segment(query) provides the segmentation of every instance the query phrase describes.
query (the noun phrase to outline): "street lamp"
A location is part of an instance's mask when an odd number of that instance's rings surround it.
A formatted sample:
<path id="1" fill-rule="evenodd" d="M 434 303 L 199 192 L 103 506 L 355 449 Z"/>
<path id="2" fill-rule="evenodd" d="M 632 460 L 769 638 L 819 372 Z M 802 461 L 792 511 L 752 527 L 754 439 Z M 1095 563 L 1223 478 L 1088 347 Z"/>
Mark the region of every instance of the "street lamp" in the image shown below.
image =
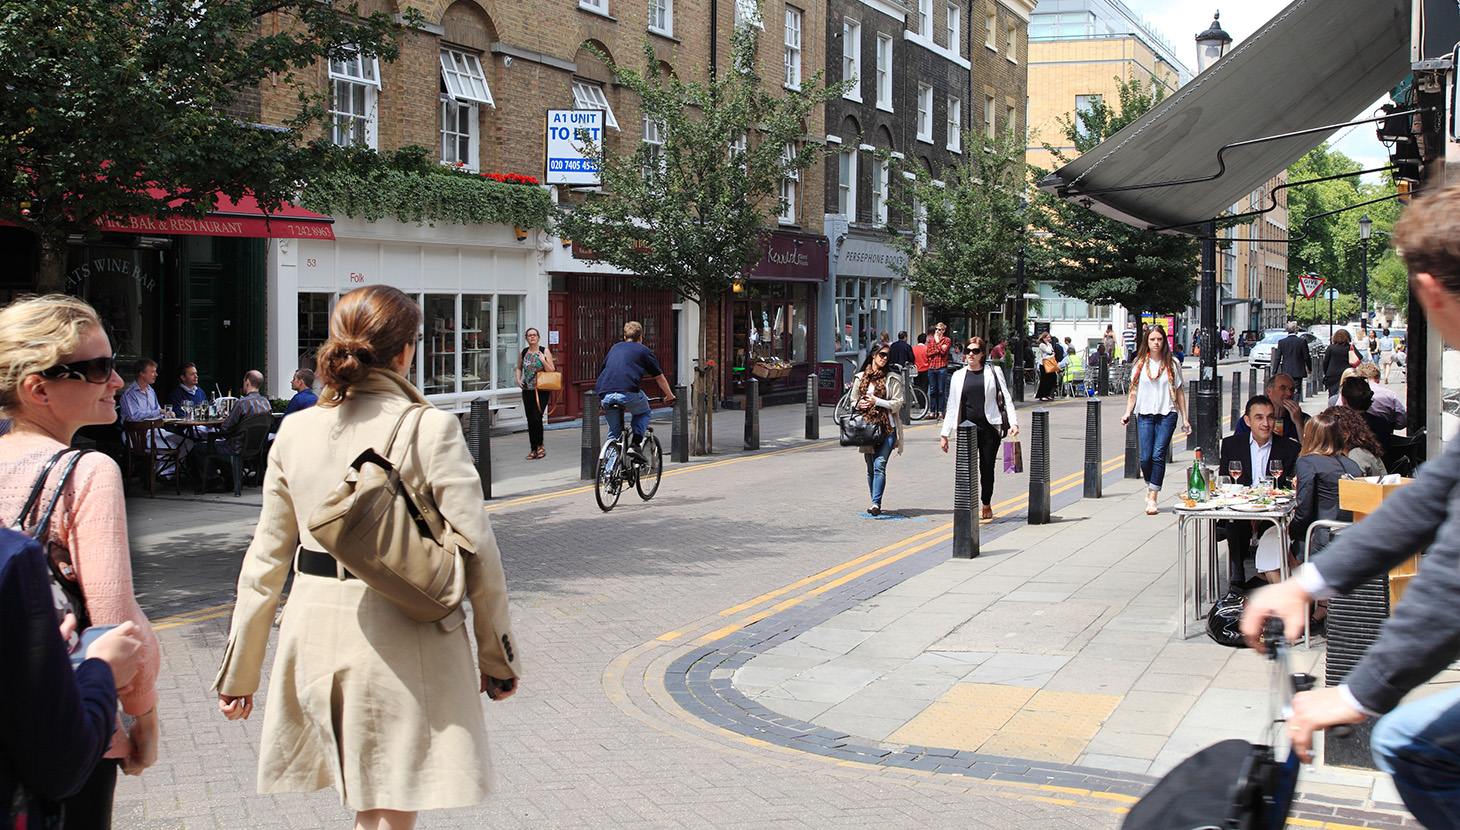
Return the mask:
<path id="1" fill-rule="evenodd" d="M 1360 308 L 1361 324 L 1367 331 L 1368 325 L 1368 311 L 1367 307 L 1368 287 L 1368 250 L 1369 242 L 1372 232 L 1372 220 L 1365 213 L 1359 221 L 1359 232 L 1362 245 L 1362 275 Z"/>
<path id="2" fill-rule="evenodd" d="M 1199 295 L 1200 349 L 1200 365 L 1196 396 L 1197 444 L 1207 458 L 1217 458 L 1220 436 L 1220 392 L 1215 331 L 1217 325 L 1216 226 L 1214 220 L 1203 226 L 1201 253 L 1201 274 Z M 1196 36 L 1199 72 L 1204 72 L 1224 55 L 1233 38 L 1220 27 L 1218 11 L 1207 30 Z"/>

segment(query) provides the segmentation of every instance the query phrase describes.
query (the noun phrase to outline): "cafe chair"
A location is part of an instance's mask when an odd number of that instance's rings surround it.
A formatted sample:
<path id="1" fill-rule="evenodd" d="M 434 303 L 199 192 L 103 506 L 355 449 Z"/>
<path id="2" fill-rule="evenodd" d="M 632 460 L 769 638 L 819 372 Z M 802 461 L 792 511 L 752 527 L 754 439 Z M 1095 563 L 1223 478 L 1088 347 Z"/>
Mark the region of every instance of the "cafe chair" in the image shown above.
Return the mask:
<path id="1" fill-rule="evenodd" d="M 1426 437 L 1424 430 L 1419 430 L 1416 435 L 1408 436 L 1395 435 L 1391 437 L 1389 445 L 1385 450 L 1383 460 L 1387 472 L 1407 477 L 1412 477 L 1421 460 L 1420 455 L 1423 451 Z"/>
<path id="2" fill-rule="evenodd" d="M 134 464 L 139 460 L 146 464 L 149 497 L 155 497 L 155 489 L 158 475 L 170 465 L 176 493 L 180 495 L 182 451 L 180 446 L 173 447 L 161 438 L 163 421 L 159 419 L 132 421 L 122 424 L 128 450 L 126 456 L 126 477 L 129 481 L 134 476 Z"/>
<path id="3" fill-rule="evenodd" d="M 1316 530 L 1324 530 L 1328 537 L 1323 546 L 1329 546 L 1342 530 L 1352 525 L 1351 521 L 1320 519 L 1314 521 L 1307 529 L 1301 553 L 1305 565 L 1310 561 L 1313 550 L 1312 544 Z M 1310 647 L 1311 625 L 1305 627 L 1304 636 L 1304 645 L 1305 649 Z"/>
<path id="4" fill-rule="evenodd" d="M 228 464 L 231 470 L 235 498 L 241 496 L 244 463 L 258 464 L 263 455 L 268 436 L 274 425 L 272 413 L 261 413 L 247 417 L 240 422 L 231 434 L 216 436 L 204 451 L 201 474 L 202 478 L 202 493 L 206 486 L 213 460 Z M 231 437 L 240 437 L 241 447 L 238 454 L 226 453 L 217 448 L 216 443 Z"/>

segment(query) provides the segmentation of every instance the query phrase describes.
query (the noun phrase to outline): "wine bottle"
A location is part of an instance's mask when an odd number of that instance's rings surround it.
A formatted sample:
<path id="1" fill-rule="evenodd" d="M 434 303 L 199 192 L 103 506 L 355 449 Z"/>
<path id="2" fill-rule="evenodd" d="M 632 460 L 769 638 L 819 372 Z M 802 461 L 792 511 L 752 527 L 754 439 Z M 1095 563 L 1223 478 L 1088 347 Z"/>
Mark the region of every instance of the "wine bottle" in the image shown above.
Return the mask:
<path id="1" fill-rule="evenodd" d="M 1202 470 L 1201 461 L 1201 452 L 1199 448 L 1195 454 L 1195 458 L 1190 472 L 1188 484 L 1188 497 L 1194 501 L 1200 502 L 1208 500 L 1208 483 Z"/>

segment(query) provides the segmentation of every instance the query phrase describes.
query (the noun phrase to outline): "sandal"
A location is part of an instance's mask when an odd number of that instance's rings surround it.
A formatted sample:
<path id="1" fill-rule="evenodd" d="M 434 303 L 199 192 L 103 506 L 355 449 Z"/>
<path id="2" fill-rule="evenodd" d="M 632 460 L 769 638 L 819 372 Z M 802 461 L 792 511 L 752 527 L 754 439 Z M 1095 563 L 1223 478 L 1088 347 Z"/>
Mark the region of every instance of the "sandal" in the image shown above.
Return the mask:
<path id="1" fill-rule="evenodd" d="M 539 447 L 535 452 L 535 458 L 540 459 L 545 458 L 546 453 L 544 447 Z"/>
<path id="2" fill-rule="evenodd" d="M 1157 515 L 1159 511 L 1158 509 L 1156 495 L 1152 492 L 1148 491 L 1145 510 L 1147 515 Z"/>
<path id="3" fill-rule="evenodd" d="M 532 450 L 525 456 L 525 460 L 535 460 L 538 456 L 536 450 Z"/>
<path id="4" fill-rule="evenodd" d="M 872 504 L 868 509 L 868 513 L 875 517 L 876 516 L 880 515 L 880 505 L 876 504 Z"/>
<path id="5" fill-rule="evenodd" d="M 982 507 L 980 519 L 985 520 L 990 520 L 994 518 L 994 515 L 991 506 L 985 505 Z"/>

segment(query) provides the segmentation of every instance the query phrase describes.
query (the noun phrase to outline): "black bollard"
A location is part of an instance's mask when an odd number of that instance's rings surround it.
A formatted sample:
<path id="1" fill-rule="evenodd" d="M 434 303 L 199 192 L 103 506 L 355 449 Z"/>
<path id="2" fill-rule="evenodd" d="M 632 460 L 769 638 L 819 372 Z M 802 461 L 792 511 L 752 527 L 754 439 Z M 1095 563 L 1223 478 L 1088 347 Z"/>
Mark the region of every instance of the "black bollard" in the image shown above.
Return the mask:
<path id="1" fill-rule="evenodd" d="M 749 451 L 758 450 L 760 442 L 759 417 L 760 410 L 759 379 L 752 377 L 746 380 L 746 399 L 744 437 L 744 450 Z"/>
<path id="2" fill-rule="evenodd" d="M 1087 404 L 1084 480 L 1084 498 L 1101 498 L 1103 490 L 1101 422 L 1100 418 L 1101 402 L 1099 398 L 1089 398 Z"/>
<path id="3" fill-rule="evenodd" d="M 689 459 L 690 438 L 688 426 L 689 406 L 689 391 L 687 387 L 680 385 L 673 388 L 676 399 L 673 410 L 671 428 L 671 461 L 677 463 L 687 463 Z"/>
<path id="4" fill-rule="evenodd" d="M 1050 523 L 1049 411 L 1042 407 L 1033 412 L 1031 418 L 1029 460 L 1028 464 L 1029 482 L 1029 496 L 1028 523 L 1032 525 Z"/>
<path id="5" fill-rule="evenodd" d="M 1138 415 L 1132 413 L 1126 427 L 1126 433 L 1124 479 L 1140 479 L 1142 475 L 1140 469 L 1139 456 Z"/>
<path id="6" fill-rule="evenodd" d="M 492 486 L 490 436 L 490 403 L 485 399 L 479 398 L 472 401 L 470 407 L 468 443 L 479 477 L 485 499 L 492 499 Z"/>
<path id="7" fill-rule="evenodd" d="M 809 440 L 819 440 L 819 379 L 817 374 L 813 373 L 807 377 L 805 424 L 805 437 Z"/>
<path id="8" fill-rule="evenodd" d="M 1109 396 L 1109 385 L 1110 363 L 1112 356 L 1106 355 L 1104 360 L 1101 361 L 1098 368 L 1097 383 L 1097 394 L 1102 397 Z"/>
<path id="9" fill-rule="evenodd" d="M 597 460 L 601 442 L 598 397 L 594 391 L 588 390 L 583 393 L 582 414 L 582 433 L 580 475 L 580 480 L 595 480 L 597 473 Z"/>
<path id="10" fill-rule="evenodd" d="M 1241 377 L 1241 371 L 1233 373 L 1232 381 L 1231 406 L 1231 422 L 1230 426 L 1234 428 L 1242 416 Z"/>
<path id="11" fill-rule="evenodd" d="M 1259 394 L 1258 375 L 1256 367 L 1250 367 L 1249 370 L 1248 384 L 1252 394 L 1254 395 Z"/>
<path id="12" fill-rule="evenodd" d="M 954 491 L 954 517 L 953 558 L 970 559 L 979 556 L 980 540 L 979 519 L 975 509 L 979 503 L 980 484 L 979 457 L 976 436 L 976 426 L 971 422 L 965 421 L 958 427 Z"/>
<path id="13" fill-rule="evenodd" d="M 904 399 L 904 404 L 901 409 L 901 420 L 902 424 L 907 425 L 911 424 L 911 411 L 914 398 L 911 383 L 911 368 L 905 365 L 900 370 L 901 377 L 903 385 Z"/>

